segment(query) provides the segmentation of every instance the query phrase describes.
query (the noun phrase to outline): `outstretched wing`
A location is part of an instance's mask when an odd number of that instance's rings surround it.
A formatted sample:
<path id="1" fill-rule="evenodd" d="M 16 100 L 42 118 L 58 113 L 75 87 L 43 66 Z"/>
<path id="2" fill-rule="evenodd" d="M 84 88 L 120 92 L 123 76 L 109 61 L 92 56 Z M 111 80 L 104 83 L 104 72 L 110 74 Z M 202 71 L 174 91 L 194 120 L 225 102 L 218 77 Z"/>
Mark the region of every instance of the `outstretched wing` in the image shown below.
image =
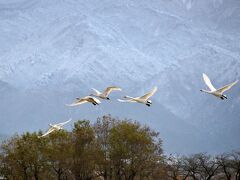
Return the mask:
<path id="1" fill-rule="evenodd" d="M 236 83 L 237 85 L 238 80 L 236 81 L 221 88 L 217 89 L 217 92 L 221 93 L 221 94 L 233 87 Z"/>
<path id="2" fill-rule="evenodd" d="M 55 132 L 55 128 L 52 127 L 48 129 L 48 131 L 41 136 L 39 137 L 44 137 L 53 132 L 54 130 Z"/>
<path id="3" fill-rule="evenodd" d="M 85 98 L 81 98 L 83 99 L 78 99 L 74 102 L 71 104 L 66 104 L 66 106 L 70 106 L 71 107 L 80 105 L 85 103 L 88 102 Z"/>
<path id="4" fill-rule="evenodd" d="M 216 91 L 215 87 L 213 86 L 210 80 L 206 74 L 204 72 L 203 75 L 203 79 L 206 85 L 208 86 L 211 91 Z"/>
<path id="5" fill-rule="evenodd" d="M 123 100 L 121 99 L 116 99 L 120 102 L 137 102 L 132 99 Z"/>
<path id="6" fill-rule="evenodd" d="M 69 120 L 61 123 L 55 124 L 58 126 L 63 126 L 71 121 L 73 119 L 69 119 Z"/>
<path id="7" fill-rule="evenodd" d="M 151 91 L 143 96 L 140 97 L 140 99 L 148 100 L 146 99 L 148 99 L 156 93 L 157 89 L 156 85 Z"/>
<path id="8" fill-rule="evenodd" d="M 94 90 L 97 95 L 102 93 L 97 90 L 98 89 L 92 88 L 93 92 Z"/>
<path id="9" fill-rule="evenodd" d="M 112 87 L 107 87 L 105 91 L 103 93 L 104 96 L 108 96 L 112 91 L 121 91 L 122 89 L 118 87 L 114 86 L 110 86 Z"/>

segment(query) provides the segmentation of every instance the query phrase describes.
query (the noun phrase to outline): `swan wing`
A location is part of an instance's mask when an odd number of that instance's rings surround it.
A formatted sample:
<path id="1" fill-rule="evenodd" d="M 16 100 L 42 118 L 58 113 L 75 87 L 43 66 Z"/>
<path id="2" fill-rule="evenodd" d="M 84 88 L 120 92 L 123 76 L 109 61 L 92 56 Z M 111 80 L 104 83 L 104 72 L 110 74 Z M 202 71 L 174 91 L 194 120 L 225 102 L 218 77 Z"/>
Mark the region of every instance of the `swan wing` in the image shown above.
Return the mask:
<path id="1" fill-rule="evenodd" d="M 123 98 L 128 99 L 133 99 L 135 98 L 133 97 L 125 95 Z M 134 97 L 136 98 L 140 98 L 138 97 Z"/>
<path id="2" fill-rule="evenodd" d="M 66 104 L 66 106 L 70 106 L 71 107 L 80 105 L 85 103 L 88 102 L 85 98 L 81 98 L 83 99 L 78 99 L 74 102 L 71 104 Z"/>
<path id="3" fill-rule="evenodd" d="M 92 88 L 93 92 L 94 90 L 97 95 L 101 94 L 101 92 L 94 88 Z"/>
<path id="4" fill-rule="evenodd" d="M 73 119 L 70 119 L 66 121 L 61 123 L 56 124 L 56 125 L 61 127 L 62 126 L 63 126 L 71 121 Z"/>
<path id="5" fill-rule="evenodd" d="M 215 87 L 213 86 L 208 76 L 204 73 L 203 74 L 203 79 L 206 85 L 208 86 L 211 91 L 216 91 Z"/>
<path id="6" fill-rule="evenodd" d="M 221 94 L 230 89 L 236 84 L 237 84 L 238 80 L 236 81 L 221 88 L 217 89 L 217 92 L 221 93 Z"/>
<path id="7" fill-rule="evenodd" d="M 56 129 L 52 127 L 48 129 L 48 131 L 41 136 L 39 137 L 44 137 L 56 130 Z"/>
<path id="8" fill-rule="evenodd" d="M 108 96 L 112 91 L 121 91 L 122 89 L 118 87 L 114 86 L 110 86 L 112 87 L 107 87 L 105 91 L 103 93 L 104 96 Z"/>
<path id="9" fill-rule="evenodd" d="M 140 97 L 140 99 L 148 100 L 146 99 L 148 99 L 156 93 L 157 89 L 156 85 L 151 91 L 143 96 Z"/>
<path id="10" fill-rule="evenodd" d="M 116 99 L 120 102 L 136 102 L 132 99 L 123 100 L 121 99 Z"/>

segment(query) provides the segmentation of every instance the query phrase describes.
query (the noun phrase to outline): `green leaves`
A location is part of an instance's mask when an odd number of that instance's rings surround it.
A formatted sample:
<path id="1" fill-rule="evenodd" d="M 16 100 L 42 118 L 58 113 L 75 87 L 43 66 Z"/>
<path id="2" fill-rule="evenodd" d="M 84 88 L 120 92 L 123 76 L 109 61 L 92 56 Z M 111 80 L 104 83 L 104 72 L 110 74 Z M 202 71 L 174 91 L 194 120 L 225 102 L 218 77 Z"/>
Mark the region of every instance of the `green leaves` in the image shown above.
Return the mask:
<path id="1" fill-rule="evenodd" d="M 121 120 L 113 118 L 109 115 L 97 119 L 96 123 L 92 124 L 87 120 L 80 120 L 74 123 L 74 127 L 70 133 L 64 130 L 54 132 L 43 138 L 38 137 L 42 133 L 31 133 L 27 132 L 22 135 L 16 135 L 1 145 L 0 162 L 1 162 L 0 171 L 0 176 L 10 179 L 67 179 L 93 179 L 101 176 L 107 179 L 115 178 L 126 179 L 133 179 L 136 177 L 150 177 L 158 167 L 159 160 L 162 160 L 162 154 L 161 141 L 156 132 L 152 131 L 149 127 L 143 126 L 134 121 L 128 120 Z"/>

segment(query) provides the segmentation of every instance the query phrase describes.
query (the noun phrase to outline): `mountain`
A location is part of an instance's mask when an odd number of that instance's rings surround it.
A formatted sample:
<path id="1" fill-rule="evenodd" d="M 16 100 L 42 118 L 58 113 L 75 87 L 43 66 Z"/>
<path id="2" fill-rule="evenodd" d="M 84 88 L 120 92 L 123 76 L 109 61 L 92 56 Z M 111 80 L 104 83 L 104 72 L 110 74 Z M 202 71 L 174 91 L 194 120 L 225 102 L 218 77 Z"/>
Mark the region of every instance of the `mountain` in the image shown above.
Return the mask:
<path id="1" fill-rule="evenodd" d="M 139 0 L 91 0 L 87 1 L 79 0 L 14 0 L 6 1 L 0 0 L 0 73 L 0 80 L 6 84 L 0 84 L 0 90 L 2 98 L 0 105 L 1 132 L 8 134 L 19 132 L 46 129 L 48 123 L 62 121 L 70 116 L 76 119 L 89 118 L 93 119 L 101 115 L 110 113 L 116 116 L 136 119 L 153 127 L 161 132 L 167 152 L 189 153 L 201 151 L 216 152 L 228 151 L 240 148 L 240 144 L 237 138 L 240 134 L 239 123 L 240 112 L 239 108 L 240 102 L 239 83 L 228 93 L 228 101 L 221 101 L 198 91 L 206 86 L 202 80 L 202 72 L 207 73 L 217 88 L 240 78 L 240 43 L 240 28 L 239 24 L 240 8 L 240 2 L 236 0 L 225 1 L 221 0 L 153 0 L 149 1 Z M 121 104 L 112 101 L 110 106 L 106 101 L 101 107 L 93 108 L 89 105 L 84 105 L 80 108 L 72 109 L 66 108 L 65 104 L 70 102 L 77 96 L 90 95 L 90 88 L 94 87 L 101 90 L 110 85 L 117 85 L 122 87 L 124 91 L 115 95 L 113 99 L 124 94 L 135 95 L 142 95 L 156 85 L 160 88 L 158 92 L 153 98 L 154 104 L 149 110 L 144 106 Z M 11 87 L 9 92 L 5 87 Z"/>

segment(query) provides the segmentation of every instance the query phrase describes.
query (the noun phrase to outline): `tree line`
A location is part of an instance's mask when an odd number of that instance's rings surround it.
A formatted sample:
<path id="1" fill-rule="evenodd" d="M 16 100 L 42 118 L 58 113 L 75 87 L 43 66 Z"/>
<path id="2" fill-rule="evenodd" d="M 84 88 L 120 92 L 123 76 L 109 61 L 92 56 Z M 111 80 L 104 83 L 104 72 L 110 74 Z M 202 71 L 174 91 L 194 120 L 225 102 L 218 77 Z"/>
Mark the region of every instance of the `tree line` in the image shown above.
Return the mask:
<path id="1" fill-rule="evenodd" d="M 166 158 L 166 166 L 165 166 L 168 178 L 174 180 L 240 180 L 240 151 L 235 151 L 237 152 L 219 154 L 221 155 L 212 156 L 205 153 L 200 153 L 187 156 L 175 156 L 171 155 Z"/>
<path id="2" fill-rule="evenodd" d="M 97 119 L 95 123 L 91 124 L 89 120 L 80 120 L 74 123 L 74 126 L 71 131 L 67 131 L 63 130 L 55 132 L 44 138 L 38 138 L 43 132 L 25 133 L 21 135 L 16 135 L 5 141 L 1 144 L 0 155 L 0 179 L 17 180 L 97 180 L 154 180 L 179 180 L 188 179 L 199 180 L 204 179 L 209 180 L 213 179 L 240 180 L 240 152 L 235 152 L 227 154 L 222 154 L 214 157 L 204 153 L 187 156 L 167 156 L 163 154 L 162 141 L 158 133 L 147 126 L 131 120 L 114 118 L 109 115 Z"/>

